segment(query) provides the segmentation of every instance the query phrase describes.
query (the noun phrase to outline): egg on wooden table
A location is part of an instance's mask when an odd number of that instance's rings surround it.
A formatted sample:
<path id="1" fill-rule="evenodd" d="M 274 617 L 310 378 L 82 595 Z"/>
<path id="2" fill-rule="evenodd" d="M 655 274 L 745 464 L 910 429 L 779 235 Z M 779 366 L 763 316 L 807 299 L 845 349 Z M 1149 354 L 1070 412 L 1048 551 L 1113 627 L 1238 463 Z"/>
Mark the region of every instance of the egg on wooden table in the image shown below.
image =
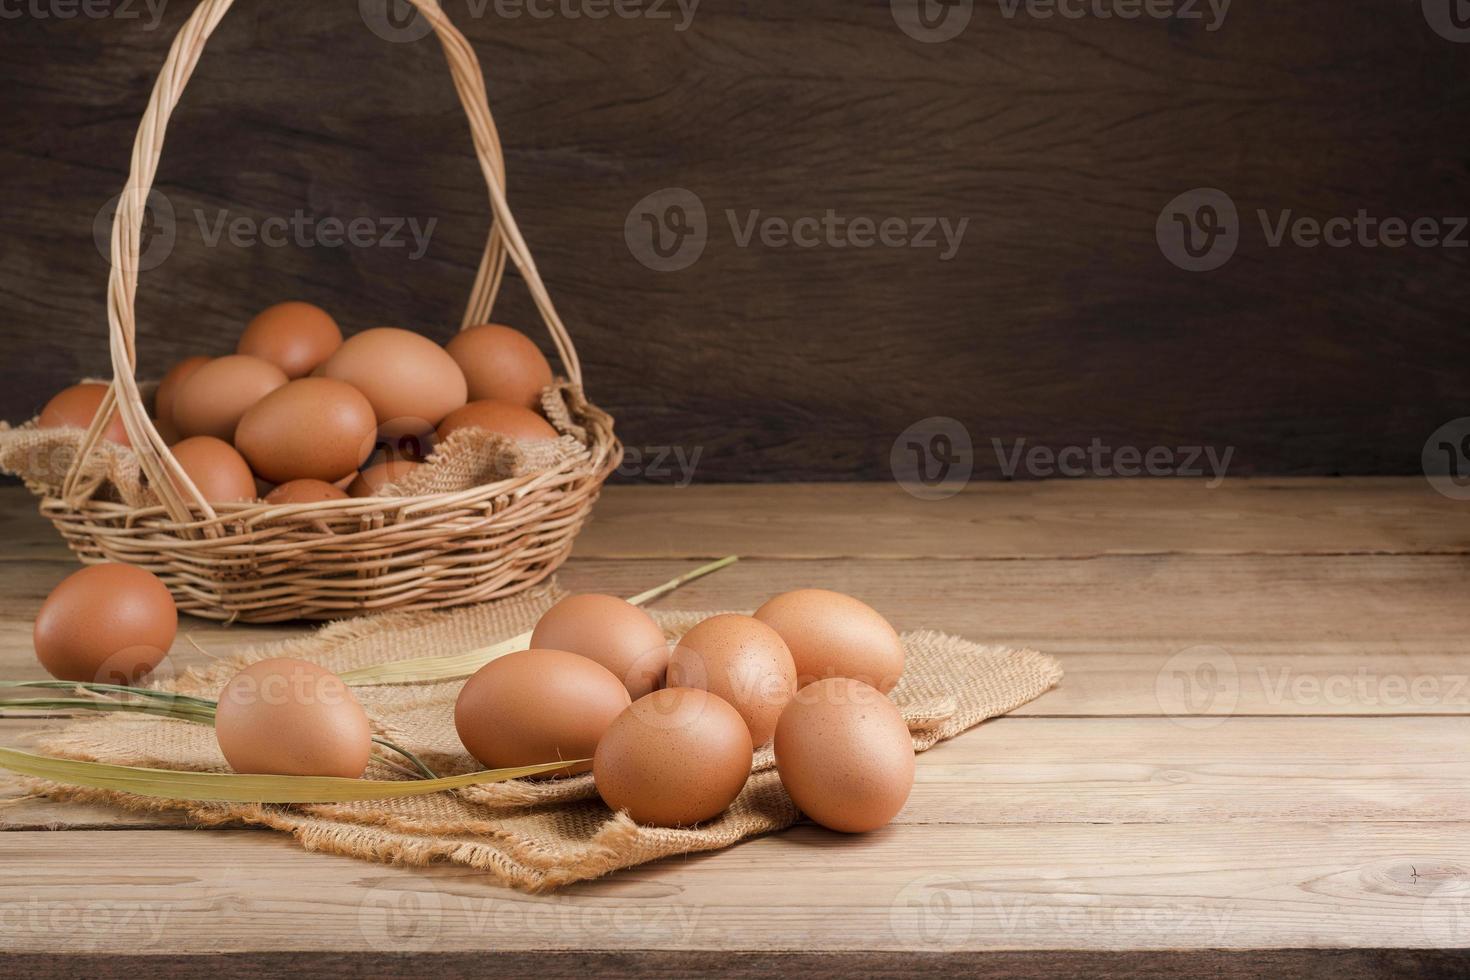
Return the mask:
<path id="1" fill-rule="evenodd" d="M 727 809 L 744 787 L 751 771 L 753 747 L 748 726 L 733 706 L 708 691 L 686 688 L 668 688 L 645 695 L 623 711 L 608 727 L 596 749 L 593 765 L 594 782 L 603 802 L 614 811 L 625 811 L 636 823 L 666 827 L 687 827 L 710 819 Z"/>
<path id="2" fill-rule="evenodd" d="M 455 706 L 454 723 L 460 738 L 469 753 L 489 769 L 537 765 L 561 760 L 590 759 L 606 729 L 631 701 L 621 681 L 601 665 L 568 651 L 529 649 L 502 656 L 485 665 L 465 682 Z M 546 776 L 586 772 L 592 764 L 584 762 Z"/>
<path id="3" fill-rule="evenodd" d="M 225 440 L 232 440 L 240 420 L 247 410 L 264 397 L 287 383 L 287 377 L 277 366 L 261 359 L 245 355 L 226 355 L 202 364 L 180 384 L 173 402 L 173 421 L 180 434 L 186 437 L 203 435 Z"/>
<path id="4" fill-rule="evenodd" d="M 74 572 L 53 589 L 41 607 L 34 624 L 33 641 L 38 660 L 51 675 L 59 680 L 135 685 L 165 659 L 175 637 L 178 623 L 176 604 L 163 582 L 147 570 L 126 564 L 108 563 L 88 566 Z"/>
<path id="5" fill-rule="evenodd" d="M 755 617 L 775 629 L 786 642 L 796 664 L 799 686 L 829 677 L 847 677 L 863 681 L 886 694 L 896 685 L 902 674 L 905 657 L 903 645 L 892 625 L 876 610 L 857 599 L 835 591 L 808 588 L 792 591 L 771 598 L 755 612 Z"/>
<path id="6" fill-rule="evenodd" d="M 609 670 L 623 682 L 634 701 L 663 686 L 670 653 L 663 631 L 647 612 L 619 597 L 599 594 L 579 594 L 566 597 L 550 608 L 536 624 L 531 640 L 532 648 L 565 650 L 591 659 Z"/>
<path id="7" fill-rule="evenodd" d="M 271 658 L 246 666 L 227 683 L 219 697 L 215 723 L 216 739 L 226 760 L 237 773 L 361 778 L 372 754 L 372 730 L 368 716 L 341 678 L 314 663 L 290 658 Z"/>
<path id="8" fill-rule="evenodd" d="M 532 410 L 539 405 L 542 391 L 552 383 L 553 377 L 549 362 L 530 338 L 514 328 L 498 324 L 484 324 L 469 327 L 457 334 L 445 347 L 464 373 L 467 383 L 468 398 L 473 401 L 493 399 L 510 402 Z"/>
<path id="9" fill-rule="evenodd" d="M 706 689 L 731 704 L 748 724 L 753 744 L 759 747 L 771 740 L 778 718 L 796 691 L 796 670 L 789 649 L 774 629 L 748 615 L 722 614 L 705 619 L 683 636 L 669 658 L 667 686 Z"/>
<path id="10" fill-rule="evenodd" d="M 256 498 L 257 490 L 256 480 L 243 456 L 228 443 L 212 436 L 196 436 L 182 440 L 170 448 L 171 453 L 206 501 L 212 504 L 251 501 Z"/>
<path id="11" fill-rule="evenodd" d="M 37 424 L 40 429 L 66 427 L 85 429 L 89 428 L 98 411 L 109 387 L 99 383 L 82 383 L 62 390 L 50 399 L 39 414 Z M 102 434 L 105 439 L 118 445 L 127 446 L 131 444 L 121 417 L 115 409 Z"/>
<path id="12" fill-rule="evenodd" d="M 530 409 L 506 401 L 482 400 L 468 403 L 448 414 L 437 428 L 437 440 L 442 442 L 455 432 L 463 429 L 478 428 L 490 433 L 502 434 L 514 439 L 537 440 L 555 440 L 560 436 L 548 421 Z"/>
<path id="13" fill-rule="evenodd" d="M 406 436 L 422 436 L 432 431 L 444 417 L 467 402 L 467 389 L 463 372 L 445 350 L 425 337 L 396 327 L 373 328 L 348 338 L 321 367 L 322 376 L 346 382 L 361 391 L 373 406 L 382 439 L 390 443 Z"/>
<path id="14" fill-rule="evenodd" d="M 896 706 L 882 693 L 861 681 L 833 676 L 802 688 L 782 714 L 775 733 L 774 751 L 781 782 L 798 808 L 819 825 L 842 832 L 861 833 L 885 826 L 901 810 L 911 791 L 916 771 L 912 737 Z"/>
<path id="15" fill-rule="evenodd" d="M 348 383 L 328 378 L 303 378 L 291 381 L 263 397 L 244 413 L 235 432 L 234 444 L 258 476 L 275 483 L 309 478 L 330 483 L 356 471 L 373 449 L 377 428 L 374 412 L 366 397 Z"/>
<path id="16" fill-rule="evenodd" d="M 299 301 L 289 301 L 274 305 L 256 315 L 247 325 L 238 342 L 237 353 L 257 357 L 275 364 L 291 379 L 303 378 L 326 361 L 343 343 L 342 333 L 336 321 L 324 310 L 312 304 Z"/>

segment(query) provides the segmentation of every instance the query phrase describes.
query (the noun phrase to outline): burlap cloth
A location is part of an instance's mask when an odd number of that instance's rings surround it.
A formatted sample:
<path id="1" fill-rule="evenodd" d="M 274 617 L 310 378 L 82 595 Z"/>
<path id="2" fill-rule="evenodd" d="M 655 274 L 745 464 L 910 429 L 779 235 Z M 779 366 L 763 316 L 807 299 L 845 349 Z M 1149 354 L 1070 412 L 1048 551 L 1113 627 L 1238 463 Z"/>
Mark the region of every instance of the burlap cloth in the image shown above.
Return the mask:
<path id="1" fill-rule="evenodd" d="M 457 492 L 501 480 L 549 470 L 588 454 L 586 430 L 574 420 L 568 402 L 570 385 L 563 381 L 542 392 L 542 412 L 559 434 L 558 440 L 518 440 L 477 429 L 459 430 L 437 445 L 424 464 L 397 484 L 381 487 L 379 496 L 414 496 L 445 492 Z M 80 428 L 39 428 L 33 419 L 16 426 L 0 421 L 0 471 L 20 478 L 35 496 L 60 498 L 64 480 L 85 434 Z M 159 500 L 148 487 L 133 449 L 102 440 L 83 464 L 83 475 L 97 484 L 96 495 L 135 508 L 155 506 Z M 144 385 L 145 399 L 156 385 Z"/>
<path id="2" fill-rule="evenodd" d="M 485 870 L 507 885 L 540 892 L 671 855 L 718 849 L 791 825 L 800 817 L 780 784 L 769 748 L 757 752 L 750 781 L 727 813 L 692 830 L 642 827 L 602 805 L 589 774 L 547 781 L 516 781 L 397 801 L 297 806 L 186 803 L 41 783 L 37 790 L 53 797 L 105 801 L 140 810 L 182 810 L 202 824 L 262 824 L 291 834 L 306 848 L 373 860 L 419 865 L 443 860 Z M 214 698 L 240 665 L 271 656 L 297 656 L 340 671 L 396 660 L 463 652 L 531 628 L 542 613 L 564 594 L 554 582 L 506 600 L 444 612 L 392 613 L 331 624 L 308 636 L 254 648 L 202 670 L 193 669 L 159 683 L 170 689 Z M 1034 651 L 982 646 L 939 632 L 924 630 L 903 634 L 907 657 L 903 679 L 891 695 L 909 724 L 918 751 L 1036 698 L 1060 681 L 1061 669 L 1052 659 Z M 209 726 L 139 715 L 110 714 L 75 722 L 38 740 L 40 751 L 70 758 L 163 768 L 228 771 Z M 463 748 L 453 726 L 453 706 L 463 681 L 357 688 L 356 694 L 380 731 L 419 756 L 441 776 L 481 769 Z M 671 641 L 713 612 L 653 612 Z M 374 778 L 405 778 L 375 761 L 367 774 Z"/>

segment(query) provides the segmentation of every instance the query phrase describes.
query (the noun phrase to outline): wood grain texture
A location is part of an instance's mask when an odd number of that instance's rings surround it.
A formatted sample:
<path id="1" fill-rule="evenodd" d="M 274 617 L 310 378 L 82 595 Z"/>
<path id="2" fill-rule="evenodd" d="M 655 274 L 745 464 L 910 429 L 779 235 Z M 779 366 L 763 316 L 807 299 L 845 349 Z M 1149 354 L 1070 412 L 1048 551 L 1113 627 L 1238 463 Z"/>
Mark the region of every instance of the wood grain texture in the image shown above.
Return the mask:
<path id="1" fill-rule="evenodd" d="M 1470 99 L 1470 49 L 1436 36 L 1416 5 L 1339 0 L 1233 6 L 1217 31 L 1202 21 L 1006 17 L 1001 4 L 977 4 L 969 30 L 946 44 L 920 44 L 899 30 L 887 1 L 814 0 L 793 11 L 747 0 L 708 0 L 681 31 L 681 19 L 499 16 L 483 3 L 447 3 L 480 55 L 508 153 L 511 200 L 585 358 L 592 394 L 617 416 L 628 445 L 700 451 L 697 481 L 887 478 L 889 447 L 908 425 L 933 415 L 959 418 L 975 443 L 979 479 L 1002 474 L 990 443 L 1234 448 L 1232 473 L 1412 473 L 1431 431 L 1462 414 L 1469 249 L 1269 246 L 1254 214 L 1439 218 L 1463 214 L 1470 191 L 1470 137 L 1459 122 Z M 249 315 L 286 296 L 323 303 L 351 330 L 397 322 L 445 340 L 466 296 L 488 214 L 448 78 L 433 42 L 386 44 L 345 3 L 239 5 L 218 30 L 170 131 L 159 186 L 175 211 L 177 243 L 140 287 L 143 373 L 155 376 L 184 354 L 226 352 Z M 105 374 L 104 262 L 94 244 L 94 217 L 125 180 L 121 169 L 153 76 L 188 4 L 165 4 L 160 27 L 144 16 L 7 19 L 0 220 L 0 289 L 11 356 L 0 365 L 0 416 L 16 421 L 78 375 Z M 934 248 L 740 247 L 729 218 L 823 216 L 970 219 L 958 254 L 945 263 Z M 406 218 L 437 222 L 422 259 L 409 247 L 287 247 L 208 244 L 220 220 L 292 218 L 299 209 L 309 221 Z M 1245 219 L 1237 256 L 1216 273 L 1185 273 L 1164 260 L 1154 225 L 1168 200 L 1201 185 L 1227 190 Z M 668 186 L 694 190 L 709 215 L 709 246 L 693 267 L 668 274 L 643 267 L 624 242 L 624 222 L 639 199 Z M 529 325 L 530 305 L 513 285 L 503 318 Z M 623 479 L 670 481 L 644 462 Z"/>
<path id="2" fill-rule="evenodd" d="M 1067 673 L 1060 687 L 1027 707 L 920 755 L 911 802 L 888 829 L 848 839 L 806 825 L 714 854 L 658 862 L 546 897 L 511 893 L 462 868 L 399 869 L 304 852 L 277 835 L 248 829 L 200 831 L 173 817 L 10 799 L 25 791 L 16 780 L 0 780 L 0 923 L 7 972 L 100 977 L 147 969 L 266 976 L 301 968 L 326 977 L 392 973 L 688 976 L 692 974 L 898 976 L 928 969 L 963 976 L 1291 976 L 1458 975 L 1470 940 L 1470 789 L 1470 614 L 1463 600 L 1470 567 L 1463 512 L 1415 480 L 1242 481 L 1209 492 L 1180 482 L 983 486 L 940 504 L 920 504 L 890 486 L 614 488 L 560 578 L 568 588 L 632 594 L 727 546 L 754 556 L 659 601 L 664 608 L 748 608 L 774 591 L 817 583 L 868 598 L 901 628 L 932 626 L 988 642 L 1028 644 L 1059 657 Z M 29 621 L 45 592 L 75 565 L 20 493 L 0 493 L 0 524 L 13 542 L 0 561 L 0 677 L 39 676 L 29 648 Z M 209 654 L 181 640 L 172 654 L 181 667 L 294 632 L 290 627 L 231 627 L 187 621 L 183 627 Z M 1203 647 L 1231 683 L 1182 711 L 1170 692 L 1198 675 L 1177 655 Z M 0 718 L 0 745 L 21 745 L 61 719 Z"/>

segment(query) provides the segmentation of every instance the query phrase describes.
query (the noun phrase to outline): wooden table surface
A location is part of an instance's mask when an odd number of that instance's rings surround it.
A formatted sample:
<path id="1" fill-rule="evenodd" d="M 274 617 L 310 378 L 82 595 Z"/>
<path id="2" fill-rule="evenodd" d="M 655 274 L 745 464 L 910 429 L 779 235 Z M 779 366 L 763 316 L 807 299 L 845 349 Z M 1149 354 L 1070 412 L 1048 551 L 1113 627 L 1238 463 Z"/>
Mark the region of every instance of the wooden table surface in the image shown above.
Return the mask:
<path id="1" fill-rule="evenodd" d="M 887 613 L 898 628 L 934 627 L 985 642 L 1034 646 L 1059 658 L 1067 674 L 1057 691 L 921 755 L 912 799 L 891 827 L 857 838 L 801 826 L 718 853 L 661 861 L 543 897 L 511 892 L 464 868 L 403 869 L 303 851 L 283 835 L 256 829 L 201 830 L 155 814 L 29 800 L 0 807 L 0 942 L 4 973 L 113 975 L 169 966 L 260 975 L 284 968 L 321 976 L 377 974 L 397 968 L 445 976 L 516 972 L 686 976 L 701 968 L 748 974 L 809 969 L 874 974 L 930 967 L 965 975 L 1294 973 L 1464 970 L 1470 920 L 1470 505 L 1437 495 L 1423 479 L 1235 480 L 1216 488 L 1185 480 L 984 484 L 946 501 L 918 502 L 895 485 L 611 487 L 561 577 L 567 588 L 630 594 L 715 555 L 741 553 L 745 561 L 660 601 L 664 608 L 751 607 L 773 592 L 813 584 L 856 593 Z M 48 590 L 76 566 L 20 489 L 0 488 L 0 678 L 42 677 L 30 649 L 31 618 Z M 299 631 L 280 627 L 231 627 L 186 620 L 174 652 L 186 664 L 200 657 L 185 637 L 212 651 Z M 0 717 L 2 744 L 26 746 L 28 733 L 59 721 Z M 0 777 L 0 796 L 21 796 L 17 783 Z"/>

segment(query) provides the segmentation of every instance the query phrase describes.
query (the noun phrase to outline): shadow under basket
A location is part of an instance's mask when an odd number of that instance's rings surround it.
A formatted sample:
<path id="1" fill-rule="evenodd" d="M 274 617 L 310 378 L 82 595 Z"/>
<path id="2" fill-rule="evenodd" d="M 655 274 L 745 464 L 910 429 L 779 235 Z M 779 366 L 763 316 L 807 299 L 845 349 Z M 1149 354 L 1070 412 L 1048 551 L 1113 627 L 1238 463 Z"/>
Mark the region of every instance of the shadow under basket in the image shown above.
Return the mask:
<path id="1" fill-rule="evenodd" d="M 127 562 L 154 572 L 169 586 L 181 611 L 214 620 L 257 622 L 340 618 L 369 611 L 439 608 L 484 601 L 518 592 L 546 579 L 566 557 L 605 480 L 622 456 L 609 416 L 585 400 L 580 362 L 506 201 L 504 157 L 486 98 L 483 74 L 473 49 L 435 0 L 408 0 L 436 33 L 470 127 L 476 160 L 487 187 L 492 220 L 461 328 L 488 322 L 508 264 L 518 269 L 565 368 L 563 436 L 573 432 L 580 450 L 555 463 L 452 491 L 292 505 L 253 503 L 209 504 L 180 466 L 151 418 L 136 378 L 136 303 L 143 222 L 162 150 L 165 128 L 210 36 L 233 0 L 200 0 L 174 40 L 137 131 L 128 180 L 114 216 L 107 304 L 113 377 L 91 427 L 76 439 L 59 486 L 26 479 L 43 497 L 41 507 L 84 563 Z M 131 484 L 150 487 L 146 500 L 107 490 L 109 466 L 131 466 Z M 114 412 L 122 419 L 132 450 L 106 445 L 102 431 Z M 9 447 L 19 454 L 30 436 L 12 428 Z M 9 469 L 22 473 L 47 463 L 46 453 Z"/>

